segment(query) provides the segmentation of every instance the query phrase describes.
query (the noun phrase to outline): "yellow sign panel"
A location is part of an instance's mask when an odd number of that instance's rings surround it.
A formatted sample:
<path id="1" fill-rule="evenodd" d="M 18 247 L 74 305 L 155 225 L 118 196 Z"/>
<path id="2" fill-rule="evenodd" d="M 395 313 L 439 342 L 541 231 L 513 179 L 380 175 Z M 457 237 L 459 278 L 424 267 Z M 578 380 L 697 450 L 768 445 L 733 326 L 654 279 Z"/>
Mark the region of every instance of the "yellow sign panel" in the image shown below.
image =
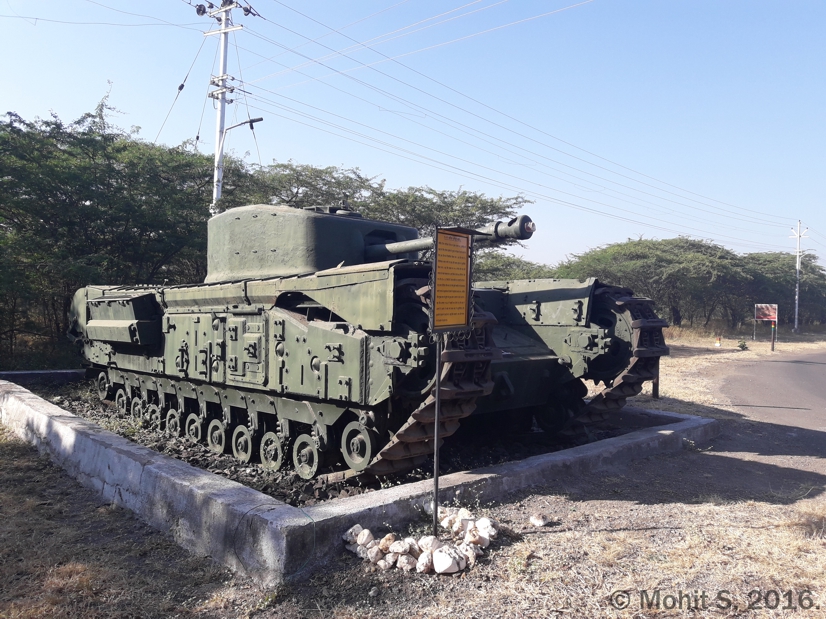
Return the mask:
<path id="1" fill-rule="evenodd" d="M 468 328 L 470 319 L 471 251 L 471 235 L 466 233 L 439 229 L 436 235 L 436 252 L 434 268 L 433 311 L 433 331 L 441 331 Z"/>

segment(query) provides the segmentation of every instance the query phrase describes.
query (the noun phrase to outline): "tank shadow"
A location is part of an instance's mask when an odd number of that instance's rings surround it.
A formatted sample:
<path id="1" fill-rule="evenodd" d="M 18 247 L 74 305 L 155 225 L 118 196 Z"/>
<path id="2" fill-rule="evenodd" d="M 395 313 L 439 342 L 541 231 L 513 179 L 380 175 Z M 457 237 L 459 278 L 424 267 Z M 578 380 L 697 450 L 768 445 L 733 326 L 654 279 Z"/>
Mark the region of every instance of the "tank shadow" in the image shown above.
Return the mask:
<path id="1" fill-rule="evenodd" d="M 568 477 L 551 480 L 543 489 L 534 488 L 518 495 L 562 495 L 577 501 L 600 500 L 623 501 L 647 505 L 675 503 L 693 504 L 704 503 L 720 504 L 753 501 L 770 504 L 787 505 L 823 495 L 826 490 L 826 432 L 752 420 L 740 414 L 713 407 L 703 407 L 704 416 L 716 417 L 721 425 L 721 434 L 706 445 L 688 444 L 686 450 L 636 460 L 610 470 L 597 471 L 576 478 Z M 656 408 L 655 401 L 640 397 L 634 404 L 641 407 Z M 519 500 L 517 494 L 507 500 Z M 691 404 L 684 401 L 685 409 Z"/>

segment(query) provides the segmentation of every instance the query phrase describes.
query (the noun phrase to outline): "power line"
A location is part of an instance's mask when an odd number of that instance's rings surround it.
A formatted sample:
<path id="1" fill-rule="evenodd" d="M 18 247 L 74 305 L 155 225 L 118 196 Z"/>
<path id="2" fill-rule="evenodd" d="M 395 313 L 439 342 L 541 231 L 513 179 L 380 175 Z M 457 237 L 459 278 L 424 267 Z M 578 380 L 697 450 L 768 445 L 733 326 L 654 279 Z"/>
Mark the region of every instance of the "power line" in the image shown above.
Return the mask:
<path id="1" fill-rule="evenodd" d="M 378 15 L 393 9 L 410 1 L 411 0 L 403 0 L 386 8 L 354 21 L 341 27 L 340 30 L 345 30 L 357 24 L 370 19 Z M 260 64 L 266 60 L 272 60 L 291 51 L 295 50 L 332 35 L 332 31 L 325 34 L 300 44 L 289 50 L 280 52 L 279 54 L 250 65 L 247 69 Z"/>
<path id="2" fill-rule="evenodd" d="M 396 140 L 404 141 L 414 145 L 470 164 L 484 169 L 504 175 L 517 180 L 529 183 L 567 195 L 613 208 L 620 208 L 582 196 L 575 194 L 531 180 L 520 177 L 447 153 L 387 132 L 343 116 L 277 93 L 273 93 L 280 97 L 337 118 L 383 134 Z M 265 101 L 281 106 L 265 98 L 249 93 L 258 100 Z M 754 233 L 754 231 L 749 229 L 730 227 L 730 229 Z M 619 200 L 643 208 L 647 207 L 620 198 Z M 554 175 L 546 175 L 563 181 Z M 676 212 L 672 209 L 667 209 L 671 214 Z M 294 111 L 296 110 L 287 106 L 282 106 Z M 626 209 L 618 209 L 628 212 L 634 212 Z M 484 152 L 496 154 L 486 150 Z"/>
<path id="3" fill-rule="evenodd" d="M 178 87 L 176 94 L 167 114 L 155 138 L 154 143 L 156 143 L 179 97 L 185 86 L 187 80 L 203 48 L 207 38 L 204 37 L 188 70 L 182 82 Z M 93 2 L 94 4 L 98 4 L 97 2 Z M 91 2 L 93 0 L 86 0 Z"/>
<path id="4" fill-rule="evenodd" d="M 95 0 L 85 0 L 90 3 L 112 11 L 127 15 L 151 19 L 158 21 L 171 26 L 177 26 L 173 23 L 162 19 L 152 15 L 134 13 L 115 8 L 102 3 Z"/>
<path id="5" fill-rule="evenodd" d="M 379 146 L 341 135 L 284 115 L 276 114 L 277 116 L 363 144 L 411 160 L 447 171 L 459 172 L 478 180 L 483 180 L 499 187 L 547 200 L 598 215 L 677 234 L 686 234 L 685 231 L 654 224 L 650 221 L 642 222 L 621 215 L 617 215 L 558 198 L 503 181 L 432 158 L 399 146 L 392 142 L 384 141 L 337 124 L 272 102 L 264 102 L 305 118 L 372 142 L 376 142 Z M 726 235 L 715 235 L 721 238 L 726 238 L 754 247 L 775 247 L 768 244 L 760 243 Z M 621 208 L 565 192 L 561 192 L 572 197 L 586 200 L 605 207 L 624 212 L 630 212 Z M 708 231 L 683 225 L 684 230 L 692 230 L 708 235 Z M 699 238 L 710 238 L 696 234 L 687 233 L 688 236 Z M 648 219 L 667 224 L 672 223 L 655 218 Z M 547 189 L 554 189 L 540 184 L 526 181 Z M 506 174 L 518 180 L 526 180 Z M 444 155 L 451 156 L 439 151 L 434 151 Z M 261 109 L 252 105 L 252 109 Z M 466 160 L 460 160 L 476 165 Z M 483 166 L 478 166 L 489 170 Z"/>
<path id="6" fill-rule="evenodd" d="M 418 104 L 413 103 L 409 101 L 401 99 L 401 98 L 380 88 L 374 86 L 364 81 L 349 75 L 344 74 L 343 72 L 339 72 L 345 77 L 379 93 L 389 97 L 401 103 L 410 107 L 414 106 L 426 112 L 429 112 L 432 116 L 436 117 L 440 117 L 444 119 L 449 124 L 452 128 L 456 129 L 455 125 L 459 125 L 468 129 L 476 133 L 480 133 L 485 136 L 489 137 L 495 140 L 509 145 L 547 160 L 553 162 L 571 169 L 573 169 L 588 175 L 598 178 L 607 182 L 617 184 L 624 187 L 643 193 L 650 195 L 659 199 L 664 199 L 668 201 L 675 202 L 676 201 L 649 193 L 617 182 L 594 174 L 585 170 L 581 170 L 581 169 L 547 157 L 539 153 L 534 152 L 512 143 L 479 130 L 462 123 L 453 120 L 445 116 L 432 111 Z M 255 36 L 275 45 L 279 47 L 284 47 L 283 45 L 277 42 L 251 30 L 247 31 L 254 36 Z M 331 87 L 344 93 L 374 105 L 376 105 L 371 102 L 346 91 L 339 89 L 325 82 L 318 82 Z M 702 211 L 709 212 L 698 207 L 690 205 L 683 203 L 677 203 L 685 207 L 696 209 Z M 320 61 L 311 59 L 314 62 L 335 71 L 332 67 Z M 774 222 L 760 222 L 766 225 L 776 226 L 777 224 Z M 275 94 L 279 94 L 268 90 L 256 85 L 256 87 L 266 90 Z M 677 194 L 673 194 L 673 192 L 665 192 L 679 197 L 683 197 Z M 306 55 L 299 53 L 296 54 L 308 58 Z M 296 32 L 289 29 L 281 27 L 291 32 Z M 422 123 L 416 123 L 426 127 L 428 126 L 422 124 Z M 388 75 L 380 71 L 378 71 L 383 75 Z M 305 36 L 298 33 L 294 33 L 300 36 Z M 453 136 L 448 136 L 454 139 L 458 139 Z M 492 144 L 492 142 L 488 142 L 488 140 L 482 140 Z M 654 188 L 660 191 L 663 191 L 658 188 Z M 741 220 L 743 218 L 736 217 Z M 712 207 L 713 208 L 720 208 L 718 207 Z M 400 79 L 395 81 L 401 81 Z M 478 136 L 473 136 L 478 138 L 479 140 Z M 461 129 L 458 130 L 462 131 Z M 690 200 L 692 199 L 688 198 Z"/>
<path id="7" fill-rule="evenodd" d="M 239 75 L 241 81 L 243 84 L 243 75 L 241 66 L 240 54 L 238 50 L 236 34 L 233 31 L 233 40 L 238 63 Z M 251 122 L 250 126 L 255 144 L 259 162 L 259 166 L 262 166 L 260 150 L 255 132 L 254 126 Z M 251 119 L 251 115 L 249 112 L 249 108 L 247 94 L 244 90 L 243 92 L 245 105 L 247 109 L 247 117 Z"/>
<path id="8" fill-rule="evenodd" d="M 57 20 L 33 16 L 7 15 L 0 15 L 0 18 L 5 18 L 31 20 L 35 20 L 35 26 L 37 21 L 69 25 L 95 25 L 106 26 L 129 27 L 171 26 L 191 30 L 198 30 L 195 28 L 190 28 L 189 26 L 199 25 L 197 23 L 177 24 L 168 22 L 160 23 L 136 23 L 131 24 L 102 22 L 81 22 L 61 20 Z"/>
<path id="9" fill-rule="evenodd" d="M 470 100 L 529 128 L 595 157 L 644 177 L 665 185 L 693 195 L 751 213 L 755 213 L 759 215 L 778 218 L 777 216 L 733 205 L 686 190 L 674 185 L 639 172 L 621 164 L 617 163 L 558 138 L 494 108 L 417 70 L 406 65 L 369 46 L 365 46 L 386 59 L 390 60 L 422 77 Z M 364 68 L 370 68 L 380 74 L 439 101 L 500 128 L 515 134 L 587 164 L 658 190 L 667 193 L 726 212 L 725 209 L 701 202 L 652 185 L 588 161 L 556 148 L 483 117 L 473 112 L 388 74 L 345 54 Z M 586 1 L 536 16 L 487 30 L 476 34 L 482 34 L 506 27 L 580 6 L 592 2 L 593 0 Z M 272 0 L 276 3 L 336 33 L 335 29 L 304 13 L 285 4 L 279 0 Z M 303 37 L 303 35 L 270 20 L 266 20 L 288 31 Z M 339 32 L 340 35 L 356 43 L 360 42 L 345 34 Z M 337 73 L 345 73 L 328 67 Z M 459 41 L 469 37 L 464 37 L 451 42 Z M 335 51 L 325 45 L 321 45 L 326 48 Z"/>
<path id="10" fill-rule="evenodd" d="M 372 49 L 373 45 L 366 45 L 375 41 L 374 45 L 383 44 L 442 24 L 469 16 L 489 9 L 511 0 L 500 0 L 490 5 L 419 28 L 394 37 L 389 36 L 414 27 L 420 24 L 425 23 L 478 3 L 483 0 L 474 0 L 474 1 L 453 9 L 378 36 L 326 55 L 313 60 L 327 60 L 337 56 L 346 55 L 346 52 L 362 47 Z M 253 83 L 288 73 L 313 63 L 305 62 L 293 67 L 289 67 L 282 71 L 253 80 Z M 340 34 L 337 29 L 332 32 Z"/>

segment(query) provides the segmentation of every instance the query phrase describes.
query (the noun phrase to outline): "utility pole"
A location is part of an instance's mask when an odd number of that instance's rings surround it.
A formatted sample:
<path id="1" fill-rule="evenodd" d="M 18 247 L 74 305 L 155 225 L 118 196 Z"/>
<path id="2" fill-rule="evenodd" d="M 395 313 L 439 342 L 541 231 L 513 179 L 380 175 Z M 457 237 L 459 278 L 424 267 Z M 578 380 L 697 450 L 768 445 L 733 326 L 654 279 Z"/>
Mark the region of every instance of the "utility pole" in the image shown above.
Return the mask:
<path id="1" fill-rule="evenodd" d="M 220 36 L 219 67 L 219 74 L 211 78 L 211 84 L 217 88 L 209 93 L 209 97 L 217 100 L 216 117 L 215 151 L 214 168 L 213 198 L 210 210 L 212 215 L 217 214 L 217 203 L 221 196 L 223 169 L 223 146 L 225 131 L 225 124 L 226 104 L 233 101 L 226 98 L 226 94 L 234 92 L 234 87 L 227 86 L 227 81 L 232 78 L 227 73 L 228 32 L 243 29 L 242 25 L 231 26 L 231 9 L 240 7 L 237 3 L 224 0 L 219 8 L 209 11 L 209 16 L 220 20 L 221 28 L 217 30 L 204 33 L 205 37 L 216 34 Z"/>
<path id="2" fill-rule="evenodd" d="M 796 282 L 795 299 L 794 334 L 799 332 L 798 324 L 799 302 L 800 268 L 801 268 L 801 250 L 800 243 L 802 238 L 809 238 L 803 235 L 808 231 L 807 227 L 801 234 L 801 221 L 798 220 L 797 230 L 792 228 L 793 235 L 788 238 L 797 238 L 796 265 Z"/>

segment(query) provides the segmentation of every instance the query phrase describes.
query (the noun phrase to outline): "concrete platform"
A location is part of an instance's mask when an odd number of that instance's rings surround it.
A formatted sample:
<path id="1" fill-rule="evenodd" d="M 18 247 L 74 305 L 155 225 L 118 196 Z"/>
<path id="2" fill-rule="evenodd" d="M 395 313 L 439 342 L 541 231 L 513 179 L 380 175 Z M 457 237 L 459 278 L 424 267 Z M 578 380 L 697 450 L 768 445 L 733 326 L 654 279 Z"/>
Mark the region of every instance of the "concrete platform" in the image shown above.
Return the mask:
<path id="1" fill-rule="evenodd" d="M 381 531 L 388 522 L 398 529 L 422 517 L 424 505 L 431 501 L 432 482 L 428 480 L 331 501 L 303 509 L 292 507 L 247 487 L 156 452 L 107 431 L 44 400 L 16 384 L 0 380 L 0 422 L 31 443 L 80 482 L 100 493 L 106 500 L 131 510 L 152 526 L 171 535 L 178 544 L 195 553 L 208 556 L 266 586 L 309 577 L 313 569 L 344 550 L 340 535 L 355 523 Z M 514 491 L 591 471 L 620 466 L 633 459 L 682 449 L 686 441 L 703 442 L 719 434 L 719 424 L 714 420 L 665 412 L 626 408 L 622 414 L 637 430 L 625 435 L 570 449 L 483 469 L 446 475 L 440 478 L 440 501 L 488 501 L 502 499 Z"/>

